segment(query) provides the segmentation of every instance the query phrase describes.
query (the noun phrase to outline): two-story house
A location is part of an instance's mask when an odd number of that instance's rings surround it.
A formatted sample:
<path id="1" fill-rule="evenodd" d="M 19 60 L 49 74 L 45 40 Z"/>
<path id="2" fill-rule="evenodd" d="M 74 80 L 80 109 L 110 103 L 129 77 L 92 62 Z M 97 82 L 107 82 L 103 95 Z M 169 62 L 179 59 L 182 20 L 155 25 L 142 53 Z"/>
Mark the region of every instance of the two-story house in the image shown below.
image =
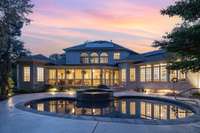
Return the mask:
<path id="1" fill-rule="evenodd" d="M 22 58 L 18 61 L 17 72 L 17 82 L 18 88 L 38 88 L 42 87 L 47 84 L 58 86 L 71 87 L 81 87 L 86 86 L 91 87 L 101 85 L 106 85 L 112 87 L 135 89 L 141 88 L 147 91 L 151 90 L 164 91 L 172 90 L 174 88 L 180 89 L 184 88 L 195 87 L 199 87 L 199 82 L 198 73 L 190 73 L 186 74 L 179 71 L 170 71 L 166 69 L 167 63 L 167 56 L 166 52 L 161 50 L 144 53 L 140 54 L 131 50 L 121 46 L 111 41 L 93 41 L 91 42 L 86 42 L 82 44 L 64 49 L 64 54 L 59 55 L 55 55 L 50 58 L 48 58 L 42 55 L 35 55 L 27 57 Z M 174 78 L 178 79 L 179 82 L 174 84 L 170 81 Z"/>

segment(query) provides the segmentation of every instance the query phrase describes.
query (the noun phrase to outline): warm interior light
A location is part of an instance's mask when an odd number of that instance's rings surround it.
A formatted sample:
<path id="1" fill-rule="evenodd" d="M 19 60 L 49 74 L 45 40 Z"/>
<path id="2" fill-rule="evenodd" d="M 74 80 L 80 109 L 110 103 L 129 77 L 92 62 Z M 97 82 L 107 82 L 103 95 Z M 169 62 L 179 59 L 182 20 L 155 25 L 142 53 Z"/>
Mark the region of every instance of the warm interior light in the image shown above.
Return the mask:
<path id="1" fill-rule="evenodd" d="M 73 90 L 69 91 L 66 91 L 67 94 L 71 95 L 75 95 L 75 91 L 71 91 Z"/>
<path id="2" fill-rule="evenodd" d="M 173 93 L 174 91 L 175 90 L 169 89 L 156 89 L 158 90 L 154 89 L 144 89 L 145 94 L 154 94 L 161 95 L 165 95 L 169 93 Z M 176 91 L 175 91 L 176 94 L 178 92 Z"/>
<path id="3" fill-rule="evenodd" d="M 49 89 L 49 92 L 56 92 L 57 90 L 57 88 L 53 88 Z"/>

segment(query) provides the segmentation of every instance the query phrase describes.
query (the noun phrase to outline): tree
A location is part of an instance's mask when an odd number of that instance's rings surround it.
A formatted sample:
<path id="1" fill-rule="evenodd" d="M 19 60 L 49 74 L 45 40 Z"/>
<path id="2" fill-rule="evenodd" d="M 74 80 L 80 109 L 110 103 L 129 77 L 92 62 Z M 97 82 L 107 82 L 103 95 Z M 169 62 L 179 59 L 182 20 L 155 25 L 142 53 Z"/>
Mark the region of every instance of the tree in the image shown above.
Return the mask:
<path id="1" fill-rule="evenodd" d="M 178 16 L 182 19 L 182 23 L 175 27 L 171 32 L 172 33 L 167 33 L 163 38 L 163 39 L 159 41 L 155 41 L 153 46 L 155 47 L 159 47 L 160 49 L 164 49 L 169 55 L 169 64 L 168 68 L 174 70 L 191 71 L 196 72 L 200 70 L 200 0 L 179 0 L 181 1 L 176 1 L 174 5 L 170 5 L 165 9 L 161 10 L 161 14 L 164 15 L 168 15 L 169 17 Z"/>
<path id="2" fill-rule="evenodd" d="M 31 20 L 27 18 L 27 14 L 28 15 L 33 12 L 32 11 L 33 5 L 30 0 L 1 0 L 0 3 L 0 83 L 1 93 L 3 96 L 7 96 L 8 92 L 11 87 L 10 83 L 10 79 L 12 70 L 12 67 L 16 62 L 19 57 L 25 55 L 29 52 L 24 48 L 23 43 L 20 39 L 21 34 L 21 30 L 25 24 L 29 24 Z"/>

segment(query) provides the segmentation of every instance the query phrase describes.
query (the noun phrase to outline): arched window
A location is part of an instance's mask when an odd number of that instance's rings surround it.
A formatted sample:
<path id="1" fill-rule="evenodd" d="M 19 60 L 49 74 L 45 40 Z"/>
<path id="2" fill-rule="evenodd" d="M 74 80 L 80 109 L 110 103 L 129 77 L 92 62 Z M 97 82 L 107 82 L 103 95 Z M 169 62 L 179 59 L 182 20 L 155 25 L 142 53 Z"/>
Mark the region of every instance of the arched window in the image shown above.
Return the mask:
<path id="1" fill-rule="evenodd" d="M 98 54 L 94 52 L 95 53 L 91 53 L 90 58 L 90 63 L 97 64 L 99 63 L 99 58 Z"/>
<path id="2" fill-rule="evenodd" d="M 100 63 L 108 63 L 108 54 L 104 52 L 102 54 L 101 52 L 100 59 Z"/>
<path id="3" fill-rule="evenodd" d="M 87 53 L 81 53 L 81 57 L 80 55 L 81 59 L 80 59 L 82 64 L 88 64 L 89 62 L 89 57 Z"/>

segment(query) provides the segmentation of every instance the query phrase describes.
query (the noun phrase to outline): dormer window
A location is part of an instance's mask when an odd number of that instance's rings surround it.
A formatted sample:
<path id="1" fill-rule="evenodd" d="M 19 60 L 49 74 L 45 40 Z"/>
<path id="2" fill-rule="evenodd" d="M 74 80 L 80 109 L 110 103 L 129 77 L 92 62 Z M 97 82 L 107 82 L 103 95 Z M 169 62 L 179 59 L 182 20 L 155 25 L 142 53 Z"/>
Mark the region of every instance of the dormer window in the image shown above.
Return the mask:
<path id="1" fill-rule="evenodd" d="M 100 59 L 100 63 L 105 64 L 103 63 L 108 63 L 108 54 L 104 52 L 102 54 L 101 52 Z"/>
<path id="2" fill-rule="evenodd" d="M 81 63 L 84 64 L 88 64 L 89 62 L 89 57 L 87 53 L 81 53 Z"/>
<path id="3" fill-rule="evenodd" d="M 93 53 L 91 53 L 90 58 L 90 63 L 94 64 L 98 64 L 99 62 L 99 57 L 97 53 L 95 52 Z"/>
<path id="4" fill-rule="evenodd" d="M 115 52 L 114 55 L 114 60 L 119 60 L 120 58 L 120 52 Z"/>

